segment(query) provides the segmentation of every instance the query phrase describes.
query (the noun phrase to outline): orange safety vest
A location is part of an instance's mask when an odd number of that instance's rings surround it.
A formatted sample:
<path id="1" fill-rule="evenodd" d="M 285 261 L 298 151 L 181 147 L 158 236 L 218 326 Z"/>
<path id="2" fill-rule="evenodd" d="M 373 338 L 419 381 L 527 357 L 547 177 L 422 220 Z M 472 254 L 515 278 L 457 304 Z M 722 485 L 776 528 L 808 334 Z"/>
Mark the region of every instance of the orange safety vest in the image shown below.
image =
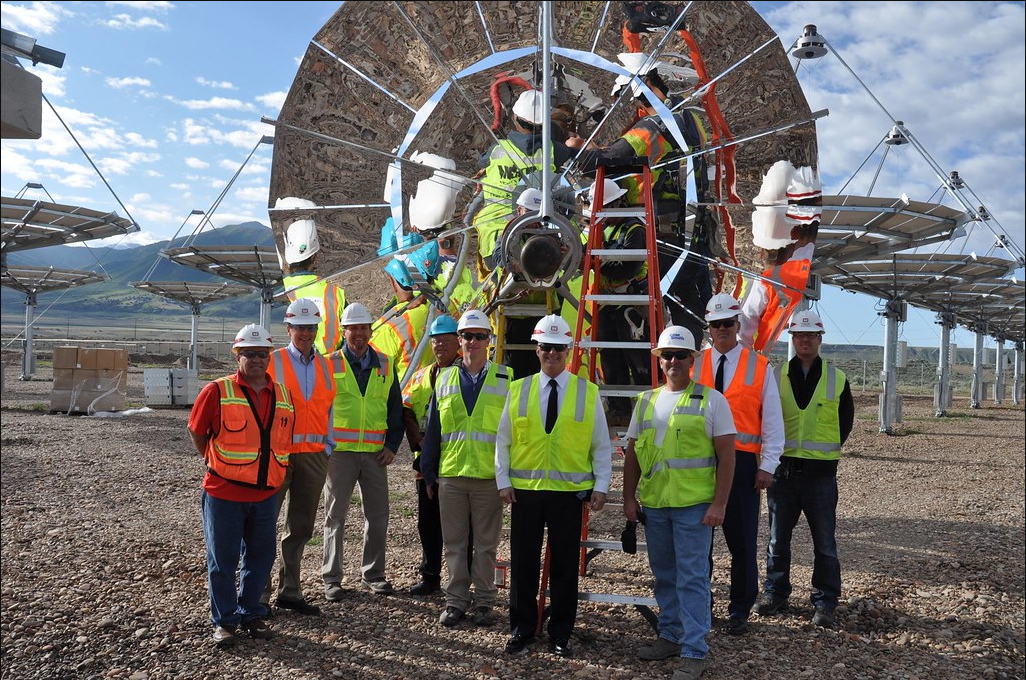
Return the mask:
<path id="1" fill-rule="evenodd" d="M 752 350 L 742 347 L 739 359 L 739 364 L 731 382 L 726 388 L 724 395 L 728 401 L 737 431 L 735 442 L 735 450 L 759 454 L 761 450 L 762 440 L 762 393 L 769 365 L 768 359 Z M 715 389 L 714 370 L 712 356 L 712 349 L 707 349 L 696 358 L 692 371 L 694 381 Z"/>
<path id="2" fill-rule="evenodd" d="M 315 352 L 313 362 L 316 368 L 313 391 L 309 400 L 305 400 L 291 359 L 285 347 L 272 352 L 268 372 L 272 379 L 284 384 L 291 394 L 295 409 L 295 424 L 292 439 L 293 447 L 291 453 L 324 452 L 328 436 L 329 415 L 336 392 L 334 380 L 327 360 L 320 354 Z"/>
<path id="3" fill-rule="evenodd" d="M 811 263 L 809 259 L 787 260 L 784 264 L 765 270 L 762 276 L 772 281 L 785 285 L 790 288 L 778 288 L 765 281 L 760 282 L 766 287 L 767 306 L 761 317 L 754 341 L 754 347 L 757 351 L 770 349 L 776 341 L 803 296 L 798 290 L 803 290 L 807 287 Z"/>
<path id="4" fill-rule="evenodd" d="M 238 390 L 230 377 L 216 380 L 220 396 L 220 419 L 218 431 L 209 439 L 205 456 L 206 465 L 211 473 L 242 486 L 258 489 L 276 489 L 282 485 L 288 464 L 295 414 L 287 389 L 280 383 L 271 382 L 275 402 L 272 416 L 266 428 L 261 423 L 254 404 L 245 392 Z"/>

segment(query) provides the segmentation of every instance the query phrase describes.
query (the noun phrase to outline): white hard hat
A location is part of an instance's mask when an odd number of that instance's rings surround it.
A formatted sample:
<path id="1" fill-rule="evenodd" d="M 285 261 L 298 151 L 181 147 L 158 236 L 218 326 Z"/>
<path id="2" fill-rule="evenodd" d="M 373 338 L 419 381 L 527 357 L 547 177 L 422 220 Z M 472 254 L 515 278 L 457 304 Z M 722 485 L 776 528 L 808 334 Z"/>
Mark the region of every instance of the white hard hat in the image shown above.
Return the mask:
<path id="1" fill-rule="evenodd" d="M 649 62 L 649 54 L 642 52 L 636 53 L 621 53 L 617 55 L 619 61 L 623 64 L 625 68 L 633 73 L 637 73 L 638 78 L 643 81 L 648 72 L 659 67 L 663 63 L 656 61 Z M 642 91 L 641 87 L 633 82 L 631 76 L 618 75 L 615 80 L 611 96 L 615 96 L 630 82 L 633 97 L 637 97 Z"/>
<path id="2" fill-rule="evenodd" d="M 605 179 L 603 183 L 603 205 L 607 205 L 628 193 L 626 189 L 623 188 L 612 179 Z M 593 184 L 589 192 L 589 199 L 593 212 L 595 209 L 595 184 Z"/>
<path id="3" fill-rule="evenodd" d="M 476 329 L 491 330 L 491 325 L 487 316 L 481 310 L 468 310 L 460 317 L 456 331 L 462 331 L 468 329 Z"/>
<path id="4" fill-rule="evenodd" d="M 284 323 L 294 326 L 313 325 L 319 325 L 322 320 L 320 311 L 315 300 L 311 298 L 299 298 L 288 305 L 284 319 Z"/>
<path id="5" fill-rule="evenodd" d="M 369 325 L 373 323 L 373 319 L 369 311 L 366 306 L 358 302 L 354 302 L 348 304 L 344 309 L 340 321 L 340 326 L 345 326 L 366 324 Z"/>
<path id="6" fill-rule="evenodd" d="M 713 295 L 707 304 L 706 313 L 706 321 L 710 321 L 727 319 L 739 316 L 741 309 L 740 303 L 735 298 L 728 294 L 724 293 Z"/>
<path id="7" fill-rule="evenodd" d="M 318 252 L 320 247 L 315 220 L 307 219 L 301 219 L 291 223 L 286 231 L 285 242 L 285 259 L 288 264 L 294 264 L 308 259 Z"/>
<path id="8" fill-rule="evenodd" d="M 541 318 L 536 325 L 532 334 L 532 340 L 537 343 L 542 343 L 572 345 L 573 337 L 569 326 L 566 320 L 559 315 L 551 314 Z"/>
<path id="9" fill-rule="evenodd" d="M 539 90 L 525 90 L 518 98 L 513 107 L 513 114 L 517 117 L 533 125 L 541 125 L 543 122 L 543 93 Z"/>
<path id="10" fill-rule="evenodd" d="M 456 206 L 456 199 L 463 186 L 458 176 L 444 170 L 456 170 L 455 160 L 426 152 L 414 152 L 410 158 L 415 162 L 439 169 L 429 177 L 418 182 L 415 195 L 410 197 L 408 213 L 411 226 L 420 231 L 429 231 L 443 228 L 452 221 Z"/>
<path id="11" fill-rule="evenodd" d="M 663 330 L 659 337 L 657 346 L 650 352 L 657 356 L 661 356 L 663 350 L 686 350 L 693 354 L 697 351 L 694 337 L 690 330 L 682 326 L 672 325 Z"/>
<path id="12" fill-rule="evenodd" d="M 804 310 L 793 313 L 788 328 L 789 333 L 812 333 L 825 334 L 825 329 L 821 317 L 815 312 L 810 310 Z"/>
<path id="13" fill-rule="evenodd" d="M 523 190 L 517 200 L 517 205 L 525 208 L 530 211 L 540 211 L 543 196 L 541 190 L 531 187 Z"/>
<path id="14" fill-rule="evenodd" d="M 239 331 L 234 340 L 232 346 L 233 350 L 244 348 L 273 348 L 273 341 L 268 331 L 258 324 L 247 324 Z"/>

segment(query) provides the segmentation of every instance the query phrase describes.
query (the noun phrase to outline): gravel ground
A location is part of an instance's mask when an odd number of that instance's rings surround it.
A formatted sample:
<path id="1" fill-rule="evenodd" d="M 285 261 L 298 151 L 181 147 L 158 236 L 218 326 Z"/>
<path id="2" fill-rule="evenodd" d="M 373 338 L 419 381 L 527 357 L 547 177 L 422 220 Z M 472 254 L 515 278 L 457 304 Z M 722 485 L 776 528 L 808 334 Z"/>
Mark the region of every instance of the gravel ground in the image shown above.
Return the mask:
<path id="1" fill-rule="evenodd" d="M 243 641 L 231 651 L 218 651 L 210 645 L 199 488 L 203 469 L 186 432 L 187 410 L 162 410 L 121 418 L 71 417 L 48 414 L 49 368 L 28 384 L 11 380 L 18 370 L 10 364 L 2 406 L 2 585 L 0 593 L 3 678 L 419 678 L 670 677 L 675 661 L 641 662 L 634 654 L 654 633 L 630 606 L 583 603 L 579 609 L 574 660 L 555 657 L 541 644 L 512 659 L 500 652 L 508 633 L 505 615 L 492 628 L 442 628 L 437 622 L 442 598 L 381 597 L 357 590 L 351 574 L 345 600 L 326 604 L 319 579 L 320 539 L 306 551 L 304 589 L 324 613 L 315 619 L 280 611 L 270 623 L 279 635 L 272 641 Z M 814 628 L 804 586 L 810 579 L 811 547 L 803 524 L 796 532 L 792 611 L 783 617 L 755 618 L 748 636 L 736 638 L 713 632 L 707 678 L 1024 678 L 1024 407 L 987 405 L 976 412 L 959 402 L 946 419 L 936 419 L 928 397 L 905 397 L 905 421 L 897 437 L 877 434 L 875 395 L 857 396 L 858 417 L 841 466 L 838 537 L 845 589 L 835 631 Z M 391 471 L 392 507 L 389 537 L 389 577 L 401 593 L 416 581 L 419 557 L 410 453 L 404 449 Z M 592 562 L 582 590 L 648 595 L 652 584 L 645 557 L 606 552 Z M 727 572 L 722 537 L 717 537 L 714 583 L 716 620 L 725 617 Z M 593 536 L 617 537 L 624 523 L 619 508 L 611 507 L 593 517 Z M 142 372 L 132 369 L 128 403 L 142 403 Z M 356 511 L 349 524 L 349 545 L 357 546 L 363 523 Z M 506 591 L 500 589 L 499 614 L 505 611 Z M 346 569 L 356 574 L 352 550 Z M 766 545 L 764 516 L 759 550 Z M 509 556 L 504 538 L 499 557 Z"/>

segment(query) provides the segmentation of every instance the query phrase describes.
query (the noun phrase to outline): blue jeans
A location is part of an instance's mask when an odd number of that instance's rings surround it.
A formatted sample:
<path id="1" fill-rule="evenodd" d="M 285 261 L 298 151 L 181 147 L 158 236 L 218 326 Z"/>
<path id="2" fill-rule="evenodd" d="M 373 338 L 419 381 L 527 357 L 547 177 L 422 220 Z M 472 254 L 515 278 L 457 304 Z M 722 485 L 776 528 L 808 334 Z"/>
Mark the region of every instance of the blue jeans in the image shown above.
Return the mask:
<path id="1" fill-rule="evenodd" d="M 814 563 L 812 581 L 813 590 L 811 601 L 815 607 L 832 611 L 837 605 L 841 590 L 841 575 L 835 538 L 836 512 L 838 497 L 836 475 L 812 475 L 798 470 L 785 476 L 778 476 L 767 492 L 770 538 L 767 550 L 767 571 L 764 586 L 765 595 L 788 598 L 792 590 L 789 573 L 791 564 L 791 541 L 794 527 L 803 511 L 810 528 L 814 550 Z"/>
<path id="2" fill-rule="evenodd" d="M 268 610 L 259 600 L 267 583 L 276 554 L 276 517 L 277 501 L 274 495 L 263 501 L 255 503 L 238 502 L 219 499 L 204 493 L 202 499 L 203 527 L 207 551 L 208 583 L 213 626 L 233 627 L 255 618 L 266 616 Z M 239 583 L 236 589 L 236 571 L 240 563 Z"/>
<path id="3" fill-rule="evenodd" d="M 682 508 L 645 508 L 647 518 L 645 529 L 649 560 L 655 579 L 654 595 L 659 605 L 658 630 L 660 636 L 681 645 L 681 657 L 704 659 L 710 649 L 705 639 L 711 627 L 710 584 L 708 557 L 712 539 L 712 528 L 701 523 L 709 505 L 701 504 Z"/>

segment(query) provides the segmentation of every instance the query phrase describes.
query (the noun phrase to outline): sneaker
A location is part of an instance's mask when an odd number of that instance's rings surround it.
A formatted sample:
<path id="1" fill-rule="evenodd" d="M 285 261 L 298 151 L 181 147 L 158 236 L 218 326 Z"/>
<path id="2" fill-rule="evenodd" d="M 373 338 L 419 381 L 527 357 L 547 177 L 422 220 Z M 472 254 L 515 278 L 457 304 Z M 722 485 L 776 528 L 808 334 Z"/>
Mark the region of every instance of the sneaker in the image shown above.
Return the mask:
<path id="1" fill-rule="evenodd" d="M 736 615 L 730 615 L 725 628 L 726 634 L 737 636 L 743 635 L 748 632 L 749 628 L 748 620 Z"/>
<path id="2" fill-rule="evenodd" d="M 680 645 L 660 636 L 652 645 L 643 647 L 638 650 L 638 657 L 644 660 L 662 660 L 680 655 Z"/>
<path id="3" fill-rule="evenodd" d="M 268 640 L 274 637 L 274 633 L 261 618 L 253 618 L 243 622 L 242 627 L 246 629 L 251 638 Z"/>
<path id="4" fill-rule="evenodd" d="M 361 585 L 372 593 L 378 595 L 389 595 L 394 593 L 394 589 L 390 582 L 382 578 L 372 580 L 361 579 Z"/>
<path id="5" fill-rule="evenodd" d="M 213 628 L 212 639 L 214 645 L 219 648 L 226 648 L 234 645 L 236 641 L 236 637 L 234 632 L 234 628 L 230 626 L 222 626 L 218 625 Z"/>
<path id="6" fill-rule="evenodd" d="M 788 598 L 769 594 L 765 594 L 762 599 L 757 605 L 755 609 L 756 613 L 761 616 L 770 616 L 785 612 L 788 607 Z"/>
<path id="7" fill-rule="evenodd" d="M 672 676 L 672 680 L 698 680 L 703 673 L 706 667 L 706 658 L 700 659 L 685 657 L 680 660 L 680 663 Z"/>
<path id="8" fill-rule="evenodd" d="M 495 623 L 495 617 L 491 607 L 487 606 L 479 606 L 474 608 L 471 619 L 475 625 L 484 627 L 491 626 Z"/>
<path id="9" fill-rule="evenodd" d="M 330 602 L 337 602 L 342 600 L 344 595 L 344 591 L 340 583 L 326 583 L 324 593 L 325 599 Z"/>
<path id="10" fill-rule="evenodd" d="M 279 596 L 276 600 L 276 606 L 283 609 L 289 609 L 303 615 L 317 616 L 321 613 L 319 607 L 309 603 L 305 599 L 301 598 L 297 599 L 287 598 Z"/>
<path id="11" fill-rule="evenodd" d="M 439 622 L 446 627 L 455 627 L 464 617 L 464 612 L 453 606 L 448 606 L 442 613 L 439 618 Z"/>
<path id="12" fill-rule="evenodd" d="M 412 587 L 409 591 L 411 595 L 420 597 L 434 594 L 440 591 L 440 581 L 435 579 L 423 579 Z"/>
<path id="13" fill-rule="evenodd" d="M 834 628 L 834 611 L 826 608 L 817 608 L 815 613 L 812 619 L 812 623 L 817 626 L 825 628 Z"/>

